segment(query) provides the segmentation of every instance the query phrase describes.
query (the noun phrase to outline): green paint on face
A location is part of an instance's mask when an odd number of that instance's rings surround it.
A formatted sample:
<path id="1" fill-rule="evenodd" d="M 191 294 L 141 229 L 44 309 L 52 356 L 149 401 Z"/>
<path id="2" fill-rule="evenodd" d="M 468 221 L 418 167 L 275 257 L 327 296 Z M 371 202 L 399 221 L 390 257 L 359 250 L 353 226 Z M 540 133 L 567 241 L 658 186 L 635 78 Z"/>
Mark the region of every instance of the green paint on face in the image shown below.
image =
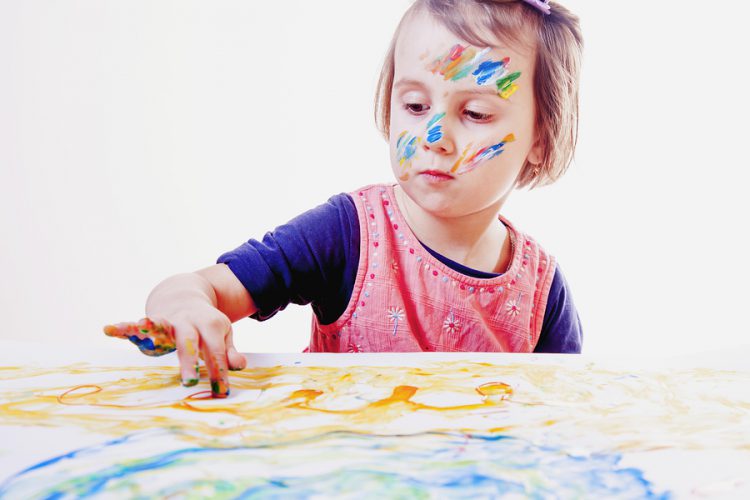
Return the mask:
<path id="1" fill-rule="evenodd" d="M 496 85 L 498 90 L 498 94 L 505 99 L 509 98 L 518 88 L 514 81 L 520 77 L 521 73 L 519 72 L 515 72 L 496 81 Z"/>

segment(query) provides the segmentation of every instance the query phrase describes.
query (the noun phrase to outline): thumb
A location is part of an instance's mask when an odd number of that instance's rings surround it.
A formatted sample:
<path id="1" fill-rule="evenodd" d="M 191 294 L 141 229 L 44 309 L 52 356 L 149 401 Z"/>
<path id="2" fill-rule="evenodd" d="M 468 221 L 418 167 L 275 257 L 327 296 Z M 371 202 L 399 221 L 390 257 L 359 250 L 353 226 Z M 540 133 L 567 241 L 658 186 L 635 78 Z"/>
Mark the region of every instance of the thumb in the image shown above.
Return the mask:
<path id="1" fill-rule="evenodd" d="M 228 366 L 230 370 L 241 370 L 245 368 L 247 364 L 247 360 L 243 355 L 238 352 L 234 345 L 233 338 L 233 331 L 230 327 L 230 330 L 226 340 L 227 346 L 227 352 Z"/>

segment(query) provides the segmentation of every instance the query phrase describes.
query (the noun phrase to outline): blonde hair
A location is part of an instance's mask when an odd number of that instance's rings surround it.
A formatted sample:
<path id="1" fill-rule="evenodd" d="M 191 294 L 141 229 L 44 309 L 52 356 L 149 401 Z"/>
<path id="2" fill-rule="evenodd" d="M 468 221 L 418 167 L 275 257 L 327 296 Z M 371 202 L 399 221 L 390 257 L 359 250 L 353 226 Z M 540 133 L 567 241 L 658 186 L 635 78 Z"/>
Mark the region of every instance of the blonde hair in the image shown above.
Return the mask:
<path id="1" fill-rule="evenodd" d="M 375 121 L 379 130 L 388 141 L 390 130 L 390 109 L 395 67 L 394 59 L 396 42 L 406 21 L 423 8 L 458 37 L 476 46 L 492 46 L 499 41 L 508 44 L 522 43 L 531 36 L 535 43 L 536 54 L 533 89 L 536 106 L 535 127 L 537 139 L 542 147 L 542 161 L 538 166 L 526 161 L 517 179 L 517 188 L 527 187 L 531 189 L 553 183 L 563 175 L 572 161 L 578 136 L 578 93 L 583 43 L 578 17 L 559 4 L 550 1 L 551 13 L 547 16 L 525 2 L 518 0 L 416 0 L 402 18 L 392 38 L 377 85 L 375 100 Z M 488 39 L 487 34 L 494 36 L 496 40 Z"/>

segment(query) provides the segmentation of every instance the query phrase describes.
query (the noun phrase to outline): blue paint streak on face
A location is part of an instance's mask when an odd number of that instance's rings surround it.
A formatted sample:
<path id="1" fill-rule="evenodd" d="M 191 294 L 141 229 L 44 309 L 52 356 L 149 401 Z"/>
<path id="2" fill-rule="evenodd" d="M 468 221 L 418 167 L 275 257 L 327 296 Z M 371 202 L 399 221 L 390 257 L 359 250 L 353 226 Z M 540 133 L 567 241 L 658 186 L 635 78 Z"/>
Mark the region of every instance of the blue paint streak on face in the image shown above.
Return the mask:
<path id="1" fill-rule="evenodd" d="M 413 157 L 416 152 L 416 142 L 417 138 L 416 137 L 412 137 L 411 139 L 406 145 L 404 149 L 403 157 L 405 160 L 409 160 L 412 156 Z"/>
<path id="2" fill-rule="evenodd" d="M 502 142 L 489 147 L 482 153 L 480 157 L 474 161 L 486 161 L 491 159 L 497 156 L 503 152 L 503 147 L 506 143 Z"/>
<path id="3" fill-rule="evenodd" d="M 436 125 L 441 119 L 445 117 L 446 113 L 444 112 L 434 115 L 429 121 L 427 125 L 427 142 L 433 143 L 441 139 L 443 135 L 442 132 L 442 125 Z"/>
<path id="4" fill-rule="evenodd" d="M 427 142 L 432 143 L 436 142 L 442 138 L 441 125 L 437 125 L 427 131 Z"/>
<path id="5" fill-rule="evenodd" d="M 155 346 L 152 339 L 148 337 L 142 339 L 134 335 L 129 337 L 129 340 L 137 346 L 143 352 L 151 352 L 155 350 Z"/>
<path id="6" fill-rule="evenodd" d="M 401 135 L 397 145 L 397 156 L 399 163 L 405 172 L 411 165 L 411 160 L 417 152 L 417 146 L 421 139 L 405 132 L 404 131 Z"/>
<path id="7" fill-rule="evenodd" d="M 477 84 L 482 85 L 492 78 L 495 73 L 503 67 L 503 61 L 483 61 L 472 74 L 476 79 Z"/>

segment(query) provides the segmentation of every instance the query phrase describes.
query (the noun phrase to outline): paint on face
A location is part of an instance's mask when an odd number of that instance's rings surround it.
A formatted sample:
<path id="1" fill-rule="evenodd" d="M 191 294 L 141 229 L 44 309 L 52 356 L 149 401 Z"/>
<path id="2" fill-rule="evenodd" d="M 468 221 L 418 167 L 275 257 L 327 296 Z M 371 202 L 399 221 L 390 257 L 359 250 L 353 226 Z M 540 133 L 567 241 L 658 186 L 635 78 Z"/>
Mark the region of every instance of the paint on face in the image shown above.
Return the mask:
<path id="1" fill-rule="evenodd" d="M 500 98 L 507 99 L 517 90 L 518 86 L 513 82 L 520 77 L 521 73 L 519 72 L 515 72 L 496 81 L 496 84 Z"/>
<path id="2" fill-rule="evenodd" d="M 506 57 L 499 61 L 485 57 L 491 48 L 485 48 L 478 52 L 473 47 L 456 44 L 444 55 L 436 59 L 426 68 L 434 74 L 439 73 L 446 80 L 457 81 L 471 74 L 478 85 L 484 85 L 491 82 L 495 83 L 498 89 L 498 95 L 504 99 L 508 99 L 519 87 L 513 82 L 522 74 L 518 72 L 509 74 L 510 57 Z"/>
<path id="3" fill-rule="evenodd" d="M 491 79 L 499 77 L 504 72 L 504 68 L 509 64 L 511 58 L 507 57 L 500 61 L 484 60 L 478 66 L 471 74 L 476 77 L 477 84 L 482 85 L 486 84 Z"/>
<path id="4" fill-rule="evenodd" d="M 461 155 L 456 161 L 449 172 L 454 173 L 456 172 L 466 156 L 466 155 L 473 144 L 474 143 L 469 143 L 464 149 Z"/>
<path id="5" fill-rule="evenodd" d="M 506 136 L 502 141 L 496 144 L 482 148 L 476 151 L 467 158 L 467 154 L 473 143 L 471 143 L 463 150 L 462 154 L 454 164 L 451 170 L 452 173 L 465 174 L 475 169 L 489 160 L 501 154 L 506 143 L 511 142 L 515 140 L 515 136 L 511 133 Z"/>
<path id="6" fill-rule="evenodd" d="M 445 117 L 446 113 L 445 112 L 437 114 L 430 119 L 427 125 L 427 137 L 426 139 L 428 143 L 433 143 L 441 139 L 443 134 L 441 130 L 442 126 L 438 124 L 441 119 Z"/>
<path id="7" fill-rule="evenodd" d="M 427 68 L 433 73 L 439 73 L 444 76 L 445 80 L 457 81 L 465 77 L 476 68 L 484 55 L 490 49 L 485 49 L 479 53 L 472 47 L 465 47 L 457 43 L 444 55 L 434 60 Z"/>
<path id="8" fill-rule="evenodd" d="M 423 140 L 420 137 L 409 134 L 408 131 L 403 131 L 398 138 L 396 147 L 397 149 L 397 158 L 402 171 L 400 178 L 404 180 L 408 179 L 409 174 L 408 171 L 411 166 L 412 160 L 416 153 L 418 144 Z"/>

